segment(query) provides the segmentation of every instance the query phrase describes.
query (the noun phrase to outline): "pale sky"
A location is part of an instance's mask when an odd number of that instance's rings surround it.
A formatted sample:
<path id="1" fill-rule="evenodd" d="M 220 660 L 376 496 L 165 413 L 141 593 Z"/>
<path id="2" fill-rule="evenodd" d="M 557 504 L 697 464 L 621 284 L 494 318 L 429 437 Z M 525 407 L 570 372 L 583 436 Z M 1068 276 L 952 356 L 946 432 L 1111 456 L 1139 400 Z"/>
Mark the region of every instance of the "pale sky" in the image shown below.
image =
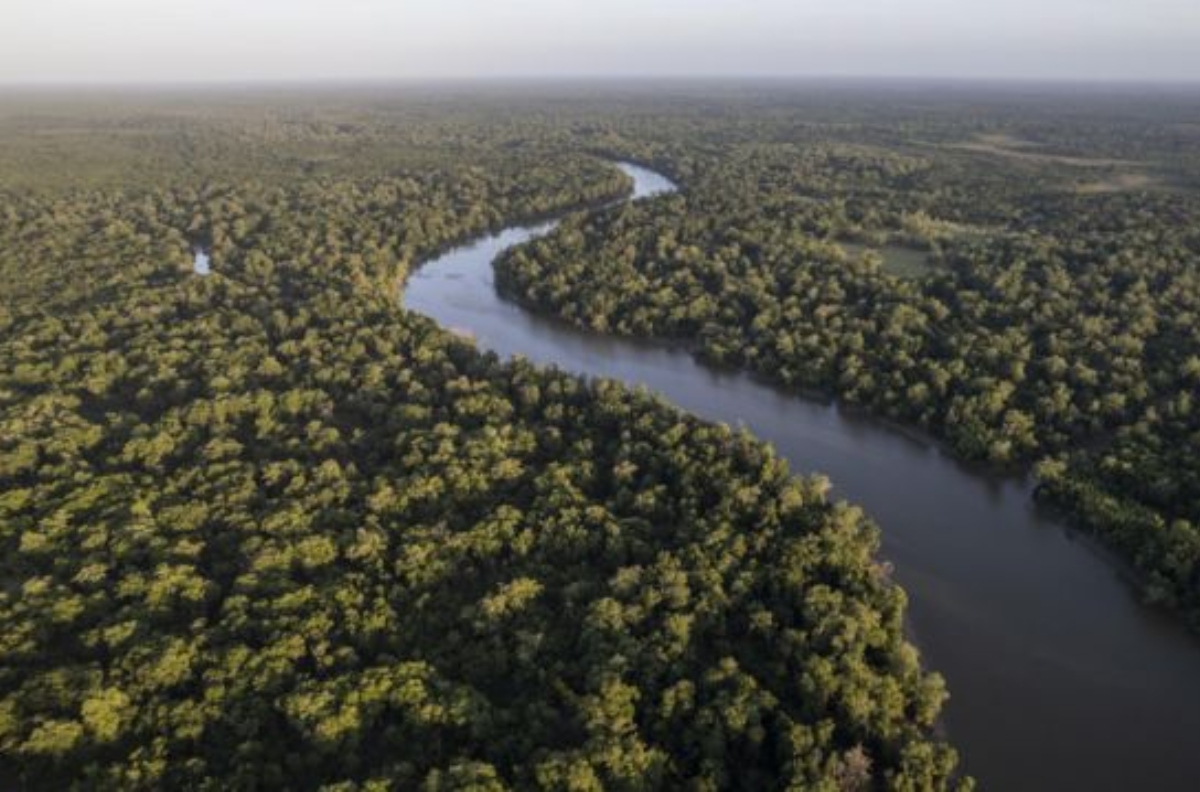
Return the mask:
<path id="1" fill-rule="evenodd" d="M 123 82 L 575 76 L 853 76 L 1096 79 L 1200 81 L 1200 0 L 703 0 L 66 0 L 0 0 L 0 82 Z"/>

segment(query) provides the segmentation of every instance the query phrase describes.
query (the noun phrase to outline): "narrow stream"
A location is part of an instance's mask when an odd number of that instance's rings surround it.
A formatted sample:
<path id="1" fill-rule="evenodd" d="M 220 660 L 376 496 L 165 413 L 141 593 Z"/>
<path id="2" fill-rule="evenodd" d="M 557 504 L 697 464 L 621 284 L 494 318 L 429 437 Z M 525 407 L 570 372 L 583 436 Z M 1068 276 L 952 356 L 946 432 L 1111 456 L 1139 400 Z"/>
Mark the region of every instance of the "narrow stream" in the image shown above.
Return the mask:
<path id="1" fill-rule="evenodd" d="M 211 272 L 211 258 L 209 253 L 199 246 L 193 248 L 193 270 L 195 274 L 204 275 L 209 275 Z"/>
<path id="2" fill-rule="evenodd" d="M 952 696 L 944 720 L 969 772 L 985 790 L 1200 790 L 1200 643 L 1174 619 L 1142 606 L 1111 560 L 1032 503 L 1028 482 L 968 470 L 937 449 L 878 422 L 762 384 L 745 375 L 708 369 L 682 350 L 584 333 L 500 299 L 493 285 L 492 262 L 502 250 L 551 231 L 554 222 L 531 227 L 514 227 L 457 249 L 421 266 L 405 286 L 404 305 L 504 356 L 516 355 L 590 376 L 615 378 L 658 391 L 682 408 L 707 419 L 745 426 L 780 450 L 796 472 L 829 474 L 836 495 L 862 505 L 883 528 L 883 552 L 909 596 L 912 629 L 927 665 L 945 675 Z M 619 166 L 635 180 L 634 200 L 676 189 L 664 176 L 623 162 Z"/>

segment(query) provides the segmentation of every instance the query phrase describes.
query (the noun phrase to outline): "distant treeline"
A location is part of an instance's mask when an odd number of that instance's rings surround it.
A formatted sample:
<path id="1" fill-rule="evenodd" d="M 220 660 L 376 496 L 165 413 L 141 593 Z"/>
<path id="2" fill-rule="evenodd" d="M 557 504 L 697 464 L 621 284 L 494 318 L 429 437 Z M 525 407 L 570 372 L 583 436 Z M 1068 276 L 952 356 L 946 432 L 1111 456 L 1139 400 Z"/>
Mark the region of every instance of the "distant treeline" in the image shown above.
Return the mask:
<path id="1" fill-rule="evenodd" d="M 1011 467 L 1036 466 L 1040 496 L 1062 507 L 1081 525 L 1101 536 L 1142 571 L 1149 599 L 1182 610 L 1195 628 L 1200 625 L 1200 278 L 1200 111 L 1186 96 L 1017 102 L 999 97 L 971 104 L 928 96 L 918 108 L 877 100 L 867 113 L 848 99 L 822 108 L 807 100 L 752 103 L 735 117 L 699 109 L 645 124 L 615 121 L 597 144 L 615 155 L 651 162 L 682 180 L 682 194 L 569 219 L 551 236 L 513 251 L 498 264 L 498 285 L 521 303 L 599 332 L 684 339 L 708 360 L 749 369 L 799 390 L 823 392 L 938 435 L 961 457 Z M 847 255 L 852 250 L 900 246 L 927 254 L 926 276 L 890 266 L 885 255 Z"/>
<path id="2" fill-rule="evenodd" d="M 615 197 L 629 188 L 625 177 L 579 150 L 627 144 L 663 121 L 654 103 L 502 107 L 493 103 L 206 98 L 77 103 L 34 97 L 0 103 L 0 624 L 0 786 L 35 789 L 721 789 L 920 790 L 970 787 L 954 777 L 955 753 L 932 731 L 945 691 L 902 634 L 905 598 L 876 559 L 878 532 L 855 507 L 828 501 L 824 481 L 795 478 L 769 449 L 742 433 L 704 423 L 620 386 L 496 360 L 396 306 L 395 287 L 415 263 L 452 243 L 503 223 Z M 189 250 L 196 243 L 211 249 L 213 275 L 191 276 Z M 694 123 L 687 107 L 670 109 L 678 135 Z"/>

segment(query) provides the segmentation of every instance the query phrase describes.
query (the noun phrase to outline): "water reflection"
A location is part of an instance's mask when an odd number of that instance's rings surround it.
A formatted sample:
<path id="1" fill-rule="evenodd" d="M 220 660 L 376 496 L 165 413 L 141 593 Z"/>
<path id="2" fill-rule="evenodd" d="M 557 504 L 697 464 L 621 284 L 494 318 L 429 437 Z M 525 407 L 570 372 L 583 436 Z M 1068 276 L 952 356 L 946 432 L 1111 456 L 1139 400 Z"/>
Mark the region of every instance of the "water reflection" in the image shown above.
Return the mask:
<path id="1" fill-rule="evenodd" d="M 682 408 L 709 419 L 743 425 L 775 445 L 797 472 L 829 474 L 839 495 L 862 505 L 883 527 L 883 552 L 910 597 L 910 620 L 928 665 L 945 675 L 952 695 L 944 719 L 966 767 L 988 790 L 1192 790 L 1200 777 L 1200 644 L 1175 621 L 1142 606 L 1109 559 L 1075 539 L 1063 524 L 1030 502 L 1028 482 L 963 465 L 912 436 L 851 410 L 795 397 L 742 374 L 704 367 L 681 349 L 592 335 L 525 311 L 499 298 L 493 287 L 491 263 L 503 248 L 545 232 L 549 225 L 513 229 L 455 250 L 421 268 L 407 285 L 403 303 L 446 327 L 470 331 L 481 348 L 593 376 L 616 378 L 657 391 Z M 668 180 L 641 167 L 620 165 L 636 182 L 635 199 L 673 189 Z"/>
<path id="2" fill-rule="evenodd" d="M 209 275 L 211 272 L 211 262 L 209 253 L 201 248 L 197 247 L 193 249 L 193 270 L 195 274 L 204 275 Z"/>

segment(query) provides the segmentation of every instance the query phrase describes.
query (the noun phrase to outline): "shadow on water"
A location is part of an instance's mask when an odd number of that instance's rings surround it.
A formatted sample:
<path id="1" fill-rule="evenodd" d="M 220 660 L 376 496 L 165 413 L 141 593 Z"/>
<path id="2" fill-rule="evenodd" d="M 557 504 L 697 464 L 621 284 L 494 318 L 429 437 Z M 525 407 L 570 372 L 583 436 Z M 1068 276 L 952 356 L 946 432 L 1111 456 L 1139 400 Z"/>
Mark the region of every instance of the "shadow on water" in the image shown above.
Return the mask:
<path id="1" fill-rule="evenodd" d="M 513 228 L 452 251 L 422 266 L 409 280 L 403 298 L 405 307 L 474 338 L 479 347 L 592 376 L 615 378 L 656 391 L 680 407 L 707 419 L 742 425 L 773 444 L 798 473 L 822 472 L 832 478 L 836 494 L 861 505 L 883 528 L 883 552 L 910 598 L 909 617 L 928 666 L 945 675 L 952 696 L 943 718 L 969 772 L 988 790 L 1192 790 L 1200 783 L 1200 644 L 1177 621 L 1142 605 L 1111 559 L 1032 501 L 1026 479 L 992 474 L 961 464 L 936 447 L 854 411 L 788 394 L 741 373 L 709 369 L 680 348 L 589 334 L 527 312 L 496 295 L 491 263 L 503 249 L 548 232 L 553 222 L 530 228 Z M 635 200 L 675 189 L 667 179 L 645 169 L 619 164 L 635 181 Z"/>

